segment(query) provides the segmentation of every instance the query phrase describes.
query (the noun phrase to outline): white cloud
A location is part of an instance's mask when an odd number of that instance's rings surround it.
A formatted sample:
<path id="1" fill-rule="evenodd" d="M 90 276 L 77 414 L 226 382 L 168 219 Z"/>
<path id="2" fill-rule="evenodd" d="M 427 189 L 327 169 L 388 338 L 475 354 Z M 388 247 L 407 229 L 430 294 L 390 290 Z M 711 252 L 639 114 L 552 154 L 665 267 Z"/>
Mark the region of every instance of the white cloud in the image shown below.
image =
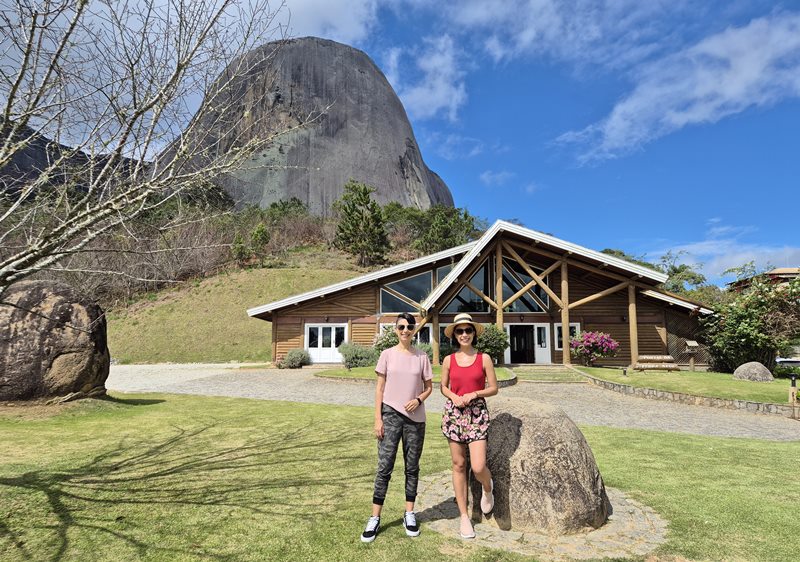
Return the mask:
<path id="1" fill-rule="evenodd" d="M 723 225 L 721 219 L 715 218 L 708 221 L 709 228 L 704 239 L 685 243 L 673 244 L 647 253 L 648 258 L 656 260 L 670 250 L 675 254 L 682 253 L 678 262 L 698 265 L 711 282 L 720 282 L 723 278 L 723 272 L 729 269 L 741 266 L 751 261 L 760 269 L 770 265 L 778 267 L 800 267 L 800 247 L 787 245 L 771 245 L 745 241 L 746 235 L 757 231 L 753 226 L 743 226 Z"/>
<path id="2" fill-rule="evenodd" d="M 436 153 L 443 158 L 447 160 L 468 159 L 483 153 L 486 148 L 485 143 L 481 140 L 477 138 L 455 134 L 449 134 L 445 136 L 437 133 L 432 133 L 427 139 L 427 143 L 433 146 Z"/>
<path id="3" fill-rule="evenodd" d="M 504 185 L 516 175 L 508 171 L 497 171 L 487 170 L 480 174 L 479 179 L 484 185 L 492 187 Z"/>
<path id="4" fill-rule="evenodd" d="M 644 64 L 636 74 L 636 84 L 632 92 L 616 105 L 606 118 L 583 129 L 563 134 L 558 140 L 565 143 L 576 143 L 584 148 L 580 161 L 588 162 L 614 158 L 640 148 L 645 144 L 687 126 L 714 122 L 752 107 L 766 107 L 786 98 L 800 96 L 800 14 L 780 14 L 754 20 L 744 27 L 727 29 L 675 54 Z"/>
<path id="5" fill-rule="evenodd" d="M 443 115 L 451 121 L 456 121 L 459 108 L 468 100 L 464 80 L 465 73 L 460 67 L 460 54 L 451 37 L 446 35 L 436 38 L 427 38 L 423 40 L 424 47 L 416 55 L 415 65 L 420 75 L 419 80 L 413 84 L 406 84 L 400 76 L 395 87 L 409 114 L 414 118 L 427 119 Z"/>
<path id="6" fill-rule="evenodd" d="M 365 38 L 377 23 L 378 17 L 378 0 L 286 0 L 288 13 L 281 18 L 281 22 L 288 25 L 289 35 L 293 37 L 314 36 L 326 38 L 348 44 L 353 44 Z"/>

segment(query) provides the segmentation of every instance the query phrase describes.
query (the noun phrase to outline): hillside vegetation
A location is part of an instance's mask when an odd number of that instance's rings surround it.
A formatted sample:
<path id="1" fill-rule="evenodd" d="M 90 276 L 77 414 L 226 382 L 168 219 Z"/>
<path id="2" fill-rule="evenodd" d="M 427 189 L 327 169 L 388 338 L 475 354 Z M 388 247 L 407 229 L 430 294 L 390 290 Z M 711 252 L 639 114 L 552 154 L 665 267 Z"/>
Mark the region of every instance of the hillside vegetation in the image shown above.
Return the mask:
<path id="1" fill-rule="evenodd" d="M 108 313 L 108 337 L 112 358 L 122 363 L 261 361 L 271 361 L 271 323 L 251 318 L 246 313 L 247 309 L 361 275 L 342 254 L 315 246 L 292 254 L 286 263 L 289 267 L 277 269 L 253 269 L 228 272 L 200 281 L 189 282 L 178 287 L 151 294 L 131 306 L 114 310 Z"/>

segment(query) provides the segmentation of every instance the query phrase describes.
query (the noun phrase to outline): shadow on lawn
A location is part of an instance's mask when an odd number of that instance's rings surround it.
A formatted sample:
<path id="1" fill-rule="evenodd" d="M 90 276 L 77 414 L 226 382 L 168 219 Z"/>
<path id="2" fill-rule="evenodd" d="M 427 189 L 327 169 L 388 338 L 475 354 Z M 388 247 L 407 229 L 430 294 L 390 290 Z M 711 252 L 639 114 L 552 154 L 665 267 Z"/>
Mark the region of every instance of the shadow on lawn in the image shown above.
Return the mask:
<path id="1" fill-rule="evenodd" d="M 0 486 L 12 487 L 30 494 L 42 494 L 47 500 L 48 513 L 35 518 L 47 520 L 31 530 L 31 520 L 19 520 L 16 532 L 10 525 L 13 513 L 4 521 L 0 519 L 0 543 L 8 541 L 13 551 L 25 558 L 41 558 L 42 552 L 27 552 L 22 531 L 49 530 L 56 534 L 54 551 L 49 560 L 61 560 L 69 553 L 70 537 L 77 531 L 105 534 L 110 541 L 117 540 L 134 549 L 139 557 L 152 556 L 155 552 L 174 557 L 181 554 L 218 560 L 234 560 L 238 555 L 216 553 L 196 543 L 203 539 L 192 526 L 178 520 L 186 507 L 222 506 L 246 512 L 245 517 L 287 515 L 301 522 L 335 510 L 334 495 L 338 495 L 372 472 L 355 474 L 352 467 L 364 458 L 343 451 L 341 445 L 353 437 L 347 432 L 320 434 L 319 426 L 309 425 L 286 432 L 276 430 L 268 437 L 249 439 L 237 446 L 219 446 L 210 434 L 217 427 L 212 424 L 192 429 L 177 429 L 175 434 L 161 441 L 122 442 L 113 449 L 102 452 L 83 465 L 71 469 L 31 471 L 12 478 L 0 477 Z M 160 546 L 158 515 L 165 511 L 169 518 L 170 538 L 178 534 L 185 547 Z M 206 514 L 191 512 L 201 517 L 200 523 L 214 529 L 219 510 Z M 141 512 L 141 506 L 153 506 L 153 517 Z M 156 525 L 152 530 L 146 526 L 151 522 Z M 313 470 L 317 464 L 324 469 Z"/>

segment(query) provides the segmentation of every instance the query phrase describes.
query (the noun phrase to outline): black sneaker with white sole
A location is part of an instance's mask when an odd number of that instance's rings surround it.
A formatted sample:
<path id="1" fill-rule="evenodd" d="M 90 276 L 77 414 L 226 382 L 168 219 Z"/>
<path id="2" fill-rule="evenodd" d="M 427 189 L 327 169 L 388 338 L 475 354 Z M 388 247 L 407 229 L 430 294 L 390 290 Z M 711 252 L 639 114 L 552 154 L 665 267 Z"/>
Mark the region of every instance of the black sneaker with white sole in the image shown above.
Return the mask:
<path id="1" fill-rule="evenodd" d="M 361 541 L 365 543 L 369 543 L 375 540 L 379 530 L 380 522 L 380 517 L 376 516 L 371 516 L 368 521 L 365 529 L 361 535 Z"/>
<path id="2" fill-rule="evenodd" d="M 414 512 L 405 512 L 403 519 L 403 525 L 405 529 L 406 533 L 409 537 L 415 537 L 420 535 L 420 529 L 416 519 L 416 516 Z"/>

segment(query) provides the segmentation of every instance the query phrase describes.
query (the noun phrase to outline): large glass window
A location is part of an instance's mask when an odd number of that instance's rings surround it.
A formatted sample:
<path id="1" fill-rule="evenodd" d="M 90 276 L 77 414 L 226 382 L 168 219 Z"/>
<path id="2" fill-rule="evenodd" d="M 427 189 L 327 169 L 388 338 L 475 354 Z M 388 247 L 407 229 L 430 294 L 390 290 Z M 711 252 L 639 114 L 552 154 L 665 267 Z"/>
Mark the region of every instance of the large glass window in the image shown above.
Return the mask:
<path id="1" fill-rule="evenodd" d="M 563 330 L 561 324 L 556 324 L 556 329 L 555 350 L 563 350 Z M 576 336 L 580 331 L 580 323 L 570 323 L 569 328 L 569 335 L 570 339 Z"/>
<path id="2" fill-rule="evenodd" d="M 519 285 L 518 289 L 534 280 L 517 261 L 509 258 L 504 258 L 504 276 L 508 275 L 509 277 L 514 279 Z M 529 291 L 537 295 L 545 305 L 549 306 L 549 297 L 542 287 L 537 285 Z M 537 267 L 531 267 L 540 275 L 544 271 Z M 547 285 L 548 280 L 546 277 L 544 280 Z"/>
<path id="3" fill-rule="evenodd" d="M 465 285 L 443 310 L 444 313 L 473 312 L 489 312 L 489 305 L 484 300 Z M 485 262 L 478 271 L 473 276 L 470 280 L 471 284 L 488 296 L 492 299 L 492 287 L 491 270 Z"/>
<path id="4" fill-rule="evenodd" d="M 520 290 L 523 286 L 522 281 L 516 273 L 509 270 L 504 264 L 503 271 L 503 300 L 506 301 Z M 505 310 L 509 312 L 543 312 L 542 308 L 530 294 L 531 290 L 529 290 L 511 304 Z M 526 284 L 532 279 L 528 277 Z M 538 285 L 534 288 L 539 288 Z"/>
<path id="5" fill-rule="evenodd" d="M 447 264 L 449 265 L 442 266 L 436 269 L 436 278 L 437 286 L 445 278 L 448 273 L 452 270 L 453 266 L 452 264 Z"/>
<path id="6" fill-rule="evenodd" d="M 422 302 L 430 293 L 432 289 L 432 271 L 427 272 L 387 284 L 386 286 L 415 302 Z M 381 292 L 381 313 L 417 312 L 417 307 L 401 299 L 382 289 Z"/>

